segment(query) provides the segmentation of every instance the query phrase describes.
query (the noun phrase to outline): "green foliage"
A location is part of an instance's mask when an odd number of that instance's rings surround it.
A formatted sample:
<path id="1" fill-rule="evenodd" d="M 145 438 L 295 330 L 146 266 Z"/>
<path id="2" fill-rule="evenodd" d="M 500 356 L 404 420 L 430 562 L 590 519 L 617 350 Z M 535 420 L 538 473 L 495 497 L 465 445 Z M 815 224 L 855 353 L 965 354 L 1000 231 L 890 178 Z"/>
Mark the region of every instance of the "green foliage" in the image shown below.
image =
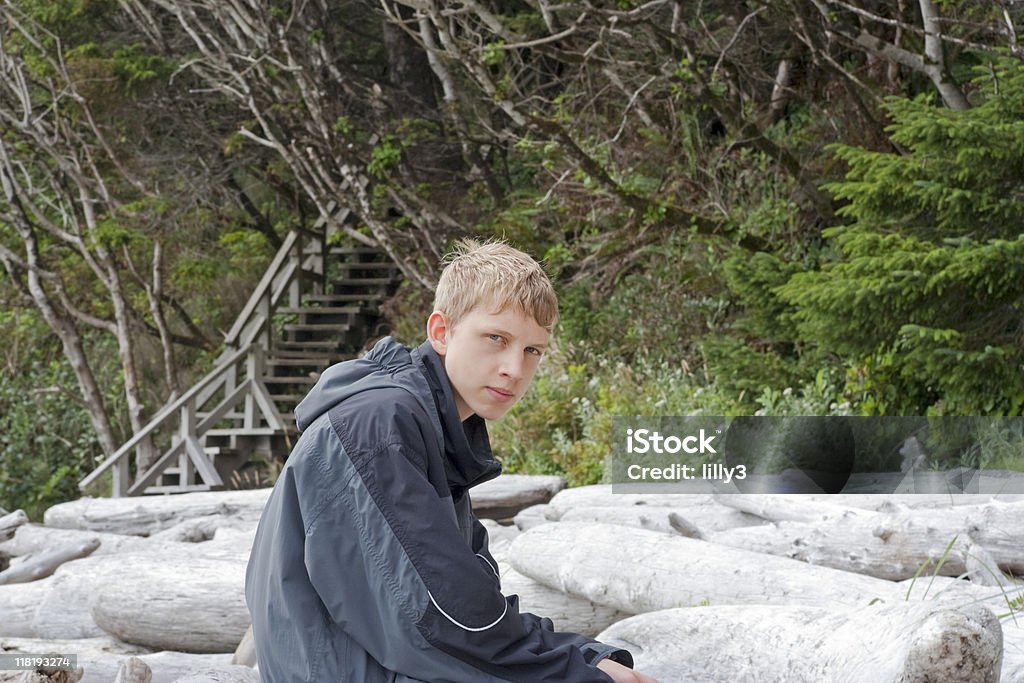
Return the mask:
<path id="1" fill-rule="evenodd" d="M 5 331 L 4 370 L 0 375 L 0 506 L 9 510 L 23 508 L 34 521 L 41 522 L 43 510 L 53 504 L 78 497 L 77 483 L 102 454 L 92 430 L 86 411 L 79 402 L 77 385 L 72 370 L 61 355 L 59 347 L 36 316 L 25 312 L 0 311 L 0 325 Z"/>
<path id="2" fill-rule="evenodd" d="M 799 309 L 793 316 L 802 337 L 843 356 L 863 377 L 856 390 L 863 393 L 864 408 L 871 412 L 921 412 L 930 410 L 948 414 L 1020 414 L 1024 408 L 1024 348 L 1020 344 L 1019 321 L 1024 308 L 1024 237 L 1019 231 L 1024 215 L 1024 66 L 1015 62 L 1001 64 L 996 77 L 978 82 L 987 99 L 976 108 L 961 112 L 950 111 L 920 100 L 889 100 L 892 137 L 907 153 L 878 152 L 839 146 L 835 152 L 850 165 L 846 178 L 829 186 L 846 204 L 841 212 L 851 223 L 826 231 L 840 254 L 819 270 L 798 273 L 775 290 L 783 301 Z"/>

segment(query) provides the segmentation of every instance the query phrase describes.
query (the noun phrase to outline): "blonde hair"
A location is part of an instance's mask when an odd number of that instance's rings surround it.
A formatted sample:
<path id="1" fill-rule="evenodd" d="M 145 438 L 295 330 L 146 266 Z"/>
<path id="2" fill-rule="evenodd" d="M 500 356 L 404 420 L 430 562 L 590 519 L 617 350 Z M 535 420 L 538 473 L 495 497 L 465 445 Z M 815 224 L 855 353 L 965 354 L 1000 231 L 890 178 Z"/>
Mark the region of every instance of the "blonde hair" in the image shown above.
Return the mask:
<path id="1" fill-rule="evenodd" d="M 442 272 L 435 292 L 434 309 L 443 312 L 452 326 L 478 306 L 488 306 L 491 312 L 501 312 L 508 308 L 533 317 L 538 325 L 552 332 L 558 318 L 558 303 L 552 284 L 540 264 L 527 254 L 501 241 L 479 242 L 469 238 L 458 242 L 445 259 L 446 266 Z"/>

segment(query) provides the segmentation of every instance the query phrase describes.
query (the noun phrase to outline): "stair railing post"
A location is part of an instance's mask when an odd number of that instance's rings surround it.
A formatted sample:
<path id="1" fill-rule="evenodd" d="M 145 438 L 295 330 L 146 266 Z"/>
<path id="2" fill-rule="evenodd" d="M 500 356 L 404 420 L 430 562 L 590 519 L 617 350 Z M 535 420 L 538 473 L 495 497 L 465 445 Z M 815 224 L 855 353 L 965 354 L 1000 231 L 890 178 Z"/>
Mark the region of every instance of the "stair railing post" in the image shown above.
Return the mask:
<path id="1" fill-rule="evenodd" d="M 305 246 L 305 238 L 300 230 L 289 259 L 294 268 L 294 274 L 289 285 L 289 307 L 296 308 L 300 307 L 302 288 L 302 284 L 304 275 L 303 270 L 303 257 Z"/>
<path id="2" fill-rule="evenodd" d="M 127 496 L 129 485 L 129 453 L 132 451 L 128 451 L 117 461 L 112 470 L 112 497 L 123 497 Z"/>
<path id="3" fill-rule="evenodd" d="M 244 424 L 245 429 L 253 429 L 257 427 L 260 417 L 260 413 L 254 396 L 255 384 L 262 380 L 265 371 L 264 354 L 263 348 L 257 344 L 252 344 L 246 358 L 246 376 L 250 381 L 250 389 L 246 395 L 245 401 Z"/>
<path id="4" fill-rule="evenodd" d="M 179 457 L 179 485 L 185 487 L 195 483 L 195 467 L 187 453 L 187 446 L 189 439 L 197 439 L 196 430 L 197 426 L 196 405 L 195 397 L 192 397 L 181 406 L 180 413 L 179 437 L 185 447 Z"/>

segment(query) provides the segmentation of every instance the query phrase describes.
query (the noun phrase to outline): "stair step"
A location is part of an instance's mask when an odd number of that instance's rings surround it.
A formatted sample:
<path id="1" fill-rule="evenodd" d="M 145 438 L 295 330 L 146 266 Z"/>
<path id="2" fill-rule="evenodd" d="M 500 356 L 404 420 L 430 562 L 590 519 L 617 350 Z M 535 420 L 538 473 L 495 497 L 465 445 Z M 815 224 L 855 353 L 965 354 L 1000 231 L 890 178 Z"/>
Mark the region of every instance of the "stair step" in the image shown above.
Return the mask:
<path id="1" fill-rule="evenodd" d="M 333 306 L 309 306 L 311 307 L 287 308 L 279 308 L 276 313 L 285 314 L 308 315 L 326 315 L 357 314 L 361 312 L 361 308 L 356 306 L 343 306 L 339 307 Z"/>
<path id="2" fill-rule="evenodd" d="M 372 270 L 379 271 L 383 270 L 398 271 L 397 265 L 389 262 L 375 261 L 371 262 L 338 262 L 332 265 L 347 270 Z"/>
<path id="3" fill-rule="evenodd" d="M 335 285 L 355 286 L 368 285 L 386 285 L 395 284 L 399 281 L 395 278 L 344 278 L 331 281 Z"/>
<path id="4" fill-rule="evenodd" d="M 335 294 L 314 294 L 306 295 L 304 299 L 311 302 L 339 302 L 376 303 L 383 299 L 385 295 L 372 293 L 364 294 Z"/>
<path id="5" fill-rule="evenodd" d="M 165 485 L 151 486 L 146 488 L 143 493 L 146 495 L 165 494 L 173 494 L 191 492 L 211 491 L 215 488 L 205 484 L 195 484 L 186 486 L 172 485 Z"/>
<path id="6" fill-rule="evenodd" d="M 375 255 L 386 256 L 386 252 L 380 249 L 372 247 L 347 247 L 331 246 L 328 252 L 333 255 Z"/>
<path id="7" fill-rule="evenodd" d="M 265 362 L 265 366 L 288 367 L 294 367 L 313 366 L 325 368 L 332 364 L 332 360 L 326 356 L 322 355 L 312 355 L 308 357 L 277 358 L 269 359 Z"/>
<path id="8" fill-rule="evenodd" d="M 277 352 L 286 351 L 323 350 L 329 351 L 337 348 L 341 342 L 336 339 L 331 340 L 293 341 L 280 341 L 276 346 Z"/>
<path id="9" fill-rule="evenodd" d="M 346 323 L 325 323 L 315 324 L 311 323 L 309 324 L 293 324 L 285 325 L 284 330 L 290 332 L 346 332 L 352 327 Z"/>
<path id="10" fill-rule="evenodd" d="M 353 358 L 355 356 L 336 353 L 316 352 L 309 350 L 285 349 L 278 349 L 275 353 L 276 360 L 280 361 L 289 360 L 312 359 L 321 360 L 328 359 L 330 364 Z"/>
<path id="11" fill-rule="evenodd" d="M 277 394 L 272 396 L 273 400 L 277 403 L 287 403 L 296 404 L 305 398 L 307 394 Z"/>
<path id="12" fill-rule="evenodd" d="M 251 428 L 210 429 L 206 433 L 207 436 L 271 436 L 282 433 L 275 429 L 267 427 L 255 427 Z M 221 447 L 212 447 L 216 449 Z"/>
<path id="13" fill-rule="evenodd" d="M 282 385 L 294 384 L 311 386 L 315 384 L 316 379 L 308 376 L 268 376 L 263 378 L 264 384 L 271 385 Z"/>

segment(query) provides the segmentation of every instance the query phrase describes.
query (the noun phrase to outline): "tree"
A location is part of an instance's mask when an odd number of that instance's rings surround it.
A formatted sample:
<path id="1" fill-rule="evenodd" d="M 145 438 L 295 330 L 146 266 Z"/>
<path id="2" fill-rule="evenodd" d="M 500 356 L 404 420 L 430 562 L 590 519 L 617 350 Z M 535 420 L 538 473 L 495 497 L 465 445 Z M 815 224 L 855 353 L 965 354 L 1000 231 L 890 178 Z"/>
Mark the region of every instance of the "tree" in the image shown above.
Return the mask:
<path id="1" fill-rule="evenodd" d="M 850 390 L 864 392 L 866 409 L 877 413 L 932 410 L 949 414 L 1021 414 L 1024 410 L 1024 239 L 1020 229 L 1024 214 L 1024 63 L 1006 58 L 981 71 L 974 83 L 980 104 L 959 112 L 930 103 L 927 97 L 889 100 L 892 141 L 905 153 L 872 151 L 850 146 L 836 146 L 836 154 L 850 165 L 845 178 L 829 187 L 846 204 L 839 213 L 850 222 L 827 231 L 838 253 L 818 270 L 796 274 L 777 292 L 792 306 L 801 336 L 840 354 L 856 370 Z"/>

